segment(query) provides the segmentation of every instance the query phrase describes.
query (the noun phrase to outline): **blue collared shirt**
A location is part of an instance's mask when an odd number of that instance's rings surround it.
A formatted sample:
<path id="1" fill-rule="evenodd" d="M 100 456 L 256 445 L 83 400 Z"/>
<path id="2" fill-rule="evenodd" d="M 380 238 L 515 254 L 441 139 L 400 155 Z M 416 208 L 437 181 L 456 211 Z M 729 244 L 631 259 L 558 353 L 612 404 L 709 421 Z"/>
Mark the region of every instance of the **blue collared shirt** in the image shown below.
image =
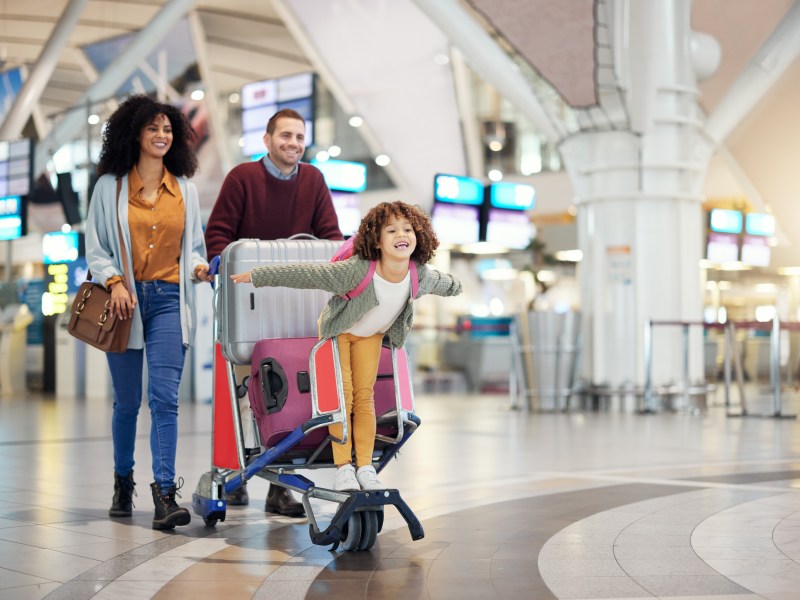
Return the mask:
<path id="1" fill-rule="evenodd" d="M 284 180 L 289 180 L 296 176 L 299 168 L 297 164 L 294 167 L 291 172 L 287 175 L 282 172 L 282 171 L 270 160 L 268 154 L 263 157 L 262 161 L 266 169 L 270 174 L 279 179 Z"/>

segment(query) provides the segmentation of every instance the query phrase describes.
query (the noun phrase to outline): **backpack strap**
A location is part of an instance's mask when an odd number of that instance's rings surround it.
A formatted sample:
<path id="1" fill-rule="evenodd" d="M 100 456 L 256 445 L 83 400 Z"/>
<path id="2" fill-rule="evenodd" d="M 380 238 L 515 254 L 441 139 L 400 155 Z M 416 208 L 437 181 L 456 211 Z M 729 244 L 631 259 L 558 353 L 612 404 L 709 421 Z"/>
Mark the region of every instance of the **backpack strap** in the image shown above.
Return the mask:
<path id="1" fill-rule="evenodd" d="M 367 272 L 357 287 L 342 296 L 344 298 L 349 301 L 361 294 L 366 289 L 373 277 L 376 269 L 377 261 L 370 261 L 369 267 Z"/>
<path id="2" fill-rule="evenodd" d="M 367 272 L 362 280 L 356 288 L 345 294 L 342 297 L 349 301 L 361 294 L 364 291 L 371 281 L 374 275 L 378 261 L 371 261 Z M 419 288 L 418 272 L 414 261 L 409 261 L 409 267 L 411 282 L 411 297 L 412 299 L 416 298 Z"/>
<path id="3" fill-rule="evenodd" d="M 409 266 L 411 281 L 411 296 L 412 300 L 416 298 L 419 290 L 419 281 L 417 269 L 416 265 L 413 260 L 409 262 Z"/>

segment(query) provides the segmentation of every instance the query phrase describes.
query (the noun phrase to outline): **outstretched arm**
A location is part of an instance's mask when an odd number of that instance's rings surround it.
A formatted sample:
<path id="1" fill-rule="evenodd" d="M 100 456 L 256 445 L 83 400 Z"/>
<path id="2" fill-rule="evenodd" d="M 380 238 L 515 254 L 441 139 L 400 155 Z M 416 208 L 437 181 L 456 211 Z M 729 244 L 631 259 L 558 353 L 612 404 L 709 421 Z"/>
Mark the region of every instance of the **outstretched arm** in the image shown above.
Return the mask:
<path id="1" fill-rule="evenodd" d="M 441 296 L 455 296 L 462 293 L 462 286 L 460 280 L 450 274 L 441 272 L 430 268 L 424 265 L 424 277 L 420 278 L 425 282 L 421 287 L 419 295 L 430 294 Z"/>
<path id="2" fill-rule="evenodd" d="M 333 263 L 295 263 L 254 267 L 250 272 L 232 275 L 231 280 L 235 283 L 251 283 L 256 287 L 287 287 L 301 289 L 318 289 L 341 295 L 346 293 L 355 288 L 364 276 L 368 267 L 368 261 L 360 261 L 360 268 L 354 268 L 353 262 L 360 259 L 351 259 Z"/>

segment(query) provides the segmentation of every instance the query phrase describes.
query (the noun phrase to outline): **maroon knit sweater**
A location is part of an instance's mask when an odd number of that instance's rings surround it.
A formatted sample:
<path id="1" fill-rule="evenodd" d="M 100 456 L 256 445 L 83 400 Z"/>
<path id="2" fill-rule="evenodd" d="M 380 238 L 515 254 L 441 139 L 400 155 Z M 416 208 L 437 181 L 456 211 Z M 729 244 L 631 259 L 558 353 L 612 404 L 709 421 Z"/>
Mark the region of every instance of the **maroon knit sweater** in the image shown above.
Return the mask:
<path id="1" fill-rule="evenodd" d="M 269 174 L 260 160 L 238 165 L 229 172 L 224 181 L 206 226 L 205 239 L 209 260 L 218 255 L 233 241 L 246 238 L 269 240 L 286 238 L 299 233 L 307 233 L 322 239 L 343 240 L 328 188 L 320 171 L 315 167 L 306 163 L 299 163 L 297 175 L 289 180 L 281 180 Z"/>

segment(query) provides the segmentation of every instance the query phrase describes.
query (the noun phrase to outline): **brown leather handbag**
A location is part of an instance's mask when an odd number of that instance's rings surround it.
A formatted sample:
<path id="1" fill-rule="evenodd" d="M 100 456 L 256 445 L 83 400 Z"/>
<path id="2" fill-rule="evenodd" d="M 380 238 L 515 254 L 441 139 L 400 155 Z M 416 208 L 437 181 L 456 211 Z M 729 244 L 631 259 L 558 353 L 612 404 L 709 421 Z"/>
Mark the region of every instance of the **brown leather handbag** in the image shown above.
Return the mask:
<path id="1" fill-rule="evenodd" d="M 123 352 L 127 349 L 132 319 L 122 319 L 116 314 L 112 315 L 111 292 L 102 285 L 91 281 L 91 274 L 89 273 L 86 281 L 82 283 L 72 304 L 70 320 L 67 329 L 71 335 L 98 349 L 108 352 Z M 123 284 L 128 288 L 125 277 L 128 272 L 127 254 L 119 220 L 119 199 L 121 188 L 121 180 L 117 178 L 117 222 L 123 265 Z"/>

